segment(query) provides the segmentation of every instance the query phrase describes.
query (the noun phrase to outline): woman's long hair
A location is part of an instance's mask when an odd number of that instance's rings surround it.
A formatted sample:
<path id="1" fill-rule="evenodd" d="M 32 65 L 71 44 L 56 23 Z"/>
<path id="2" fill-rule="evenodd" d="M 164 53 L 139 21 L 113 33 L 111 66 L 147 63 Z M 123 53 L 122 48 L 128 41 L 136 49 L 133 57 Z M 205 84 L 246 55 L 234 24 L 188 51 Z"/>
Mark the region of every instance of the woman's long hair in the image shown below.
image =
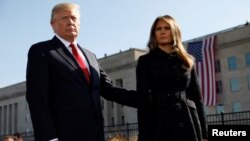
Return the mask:
<path id="1" fill-rule="evenodd" d="M 190 69 L 193 67 L 194 63 L 194 57 L 187 53 L 187 52 L 182 43 L 181 34 L 180 29 L 177 23 L 171 16 L 167 15 L 163 16 L 161 16 L 156 18 L 156 19 L 153 23 L 152 27 L 151 28 L 148 44 L 147 45 L 150 51 L 151 51 L 158 47 L 158 44 L 155 37 L 156 26 L 159 20 L 160 20 L 164 21 L 170 25 L 170 29 L 173 37 L 173 42 L 172 40 L 173 46 L 173 51 L 175 51 L 178 55 L 184 62 L 184 67 L 188 69 Z"/>

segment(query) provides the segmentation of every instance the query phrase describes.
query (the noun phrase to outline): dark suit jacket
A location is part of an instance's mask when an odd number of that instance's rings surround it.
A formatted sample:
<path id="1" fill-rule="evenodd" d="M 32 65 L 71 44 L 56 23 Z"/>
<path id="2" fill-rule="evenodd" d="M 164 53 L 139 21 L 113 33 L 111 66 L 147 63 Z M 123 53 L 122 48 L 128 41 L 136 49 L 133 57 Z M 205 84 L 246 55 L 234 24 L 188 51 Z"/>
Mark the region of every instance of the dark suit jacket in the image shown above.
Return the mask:
<path id="1" fill-rule="evenodd" d="M 36 141 L 47 141 L 54 138 L 59 138 L 59 141 L 104 141 L 102 109 L 100 102 L 100 95 L 109 100 L 114 100 L 121 104 L 136 107 L 136 95 L 134 91 L 128 91 L 124 89 L 113 87 L 105 72 L 101 69 L 94 54 L 86 49 L 82 49 L 83 53 L 87 59 L 90 67 L 91 79 L 92 85 L 88 84 L 82 71 L 74 58 L 61 41 L 56 36 L 53 39 L 32 45 L 29 51 L 28 56 L 26 83 L 27 83 L 27 91 L 26 98 L 29 105 L 34 131 Z"/>

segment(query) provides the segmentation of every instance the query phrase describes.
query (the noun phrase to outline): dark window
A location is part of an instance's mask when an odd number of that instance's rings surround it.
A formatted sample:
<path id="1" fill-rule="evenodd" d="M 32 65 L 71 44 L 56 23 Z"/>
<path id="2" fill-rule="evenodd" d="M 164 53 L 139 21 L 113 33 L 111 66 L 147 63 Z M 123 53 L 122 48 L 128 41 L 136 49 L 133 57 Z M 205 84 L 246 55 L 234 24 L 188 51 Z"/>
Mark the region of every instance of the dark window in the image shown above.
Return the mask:
<path id="1" fill-rule="evenodd" d="M 122 124 L 125 124 L 125 116 L 123 114 L 121 117 Z"/>
<path id="2" fill-rule="evenodd" d="M 218 81 L 216 81 L 216 93 L 218 94 L 222 93 L 222 81 L 220 80 Z"/>
<path id="3" fill-rule="evenodd" d="M 215 60 L 215 72 L 217 73 L 221 72 L 220 60 Z"/>
<path id="4" fill-rule="evenodd" d="M 123 87 L 123 80 L 122 79 L 118 79 L 117 78 L 116 83 L 115 85 L 119 87 Z"/>

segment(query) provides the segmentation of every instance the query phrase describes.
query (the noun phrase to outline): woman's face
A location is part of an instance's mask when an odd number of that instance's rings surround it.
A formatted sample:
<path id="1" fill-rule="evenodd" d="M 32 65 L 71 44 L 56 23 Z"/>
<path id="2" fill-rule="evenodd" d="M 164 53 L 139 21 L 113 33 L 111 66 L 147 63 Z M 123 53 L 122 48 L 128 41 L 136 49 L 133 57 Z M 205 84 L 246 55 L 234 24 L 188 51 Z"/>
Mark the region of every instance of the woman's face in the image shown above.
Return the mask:
<path id="1" fill-rule="evenodd" d="M 158 44 L 159 45 L 169 45 L 172 41 L 173 39 L 171 30 L 170 25 L 163 20 L 159 20 L 156 25 L 155 32 L 155 37 Z"/>

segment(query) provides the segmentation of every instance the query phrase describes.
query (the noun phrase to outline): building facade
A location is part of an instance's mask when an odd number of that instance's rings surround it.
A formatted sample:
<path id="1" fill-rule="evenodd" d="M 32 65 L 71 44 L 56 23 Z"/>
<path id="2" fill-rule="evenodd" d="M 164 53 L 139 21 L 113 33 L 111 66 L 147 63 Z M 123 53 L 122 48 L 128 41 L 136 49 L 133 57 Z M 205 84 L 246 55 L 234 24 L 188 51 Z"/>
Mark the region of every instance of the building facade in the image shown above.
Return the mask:
<path id="1" fill-rule="evenodd" d="M 207 36 L 216 35 L 215 61 L 216 75 L 216 84 L 217 100 L 215 106 L 206 106 L 206 110 L 207 114 L 214 114 L 222 112 L 229 113 L 227 112 L 250 111 L 250 24 L 245 24 L 232 28 L 184 42 L 184 45 L 194 40 L 200 40 L 207 37 Z M 0 89 L 0 135 L 11 134 L 18 132 L 32 132 L 32 126 L 29 111 L 25 97 L 26 89 L 24 81 L 20 83 L 16 84 Z M 119 53 L 104 57 L 99 59 L 99 62 L 102 67 L 109 75 L 114 85 L 128 89 L 135 90 L 136 88 L 136 68 L 138 57 L 148 52 L 145 50 L 133 48 Z M 132 108 L 102 99 L 101 101 L 105 125 L 113 125 L 129 123 L 137 123 L 137 109 Z"/>
<path id="2" fill-rule="evenodd" d="M 26 85 L 25 81 L 20 83 L 16 84 L 0 89 L 0 137 L 1 135 L 12 134 L 18 132 L 31 132 L 33 131 L 29 110 L 28 105 L 25 98 L 26 89 Z"/>
<path id="3" fill-rule="evenodd" d="M 119 87 L 125 88 L 129 90 L 136 90 L 136 68 L 138 57 L 148 52 L 146 50 L 136 49 L 129 49 L 129 50 L 115 54 L 99 59 L 99 63 L 109 76 L 113 83 L 115 85 Z M 137 121 L 137 109 L 118 104 L 114 102 L 107 101 L 104 99 L 102 99 L 103 112 L 104 118 L 104 124 L 107 125 L 113 125 L 129 123 L 136 123 Z"/>
<path id="4" fill-rule="evenodd" d="M 217 98 L 217 102 L 215 106 L 208 107 L 208 113 L 215 113 L 226 112 L 224 113 L 233 112 L 246 111 L 250 110 L 250 26 L 247 22 L 247 24 L 226 30 L 222 32 L 217 35 L 217 40 L 215 54 L 216 78 Z"/>

